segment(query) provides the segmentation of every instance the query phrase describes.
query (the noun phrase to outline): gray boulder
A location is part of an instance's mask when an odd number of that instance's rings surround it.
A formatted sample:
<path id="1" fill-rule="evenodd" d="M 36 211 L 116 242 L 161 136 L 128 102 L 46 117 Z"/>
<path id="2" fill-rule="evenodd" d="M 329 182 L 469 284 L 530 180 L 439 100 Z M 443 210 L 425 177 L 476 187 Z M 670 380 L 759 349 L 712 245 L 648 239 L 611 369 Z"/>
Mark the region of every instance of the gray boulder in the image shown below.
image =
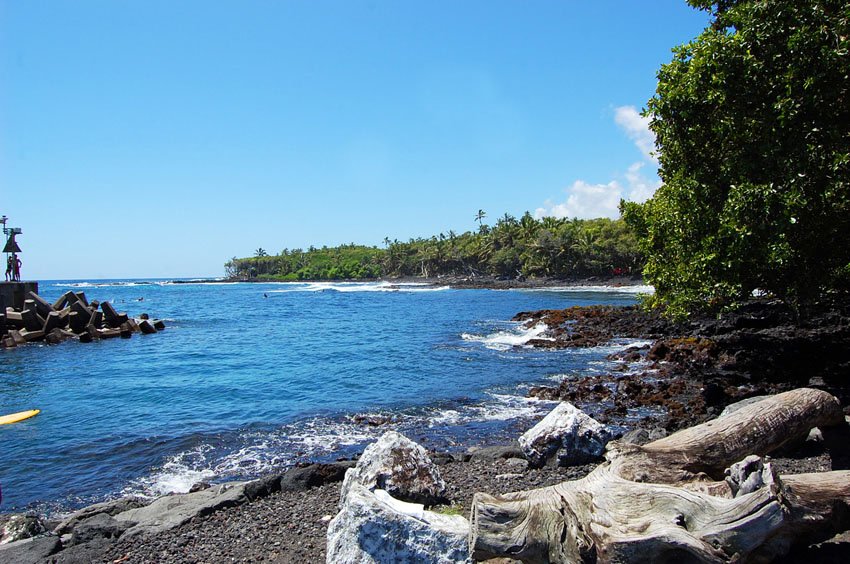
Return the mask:
<path id="1" fill-rule="evenodd" d="M 114 540 L 121 536 L 129 527 L 134 525 L 134 522 L 117 520 L 113 517 L 105 513 L 99 513 L 78 523 L 74 528 L 69 545 L 74 545 L 87 543 L 99 539 Z"/>
<path id="2" fill-rule="evenodd" d="M 75 512 L 68 517 L 55 527 L 54 532 L 58 535 L 64 535 L 70 533 L 78 523 L 96 515 L 103 514 L 113 516 L 126 511 L 146 506 L 150 501 L 137 497 L 125 497 L 109 501 L 91 505 Z"/>
<path id="3" fill-rule="evenodd" d="M 341 491 L 340 503 L 341 507 L 352 484 L 357 483 L 370 490 L 383 489 L 396 499 L 431 506 L 447 502 L 446 485 L 440 476 L 437 466 L 432 461 L 423 447 L 394 431 L 389 431 L 365 449 L 356 466 L 346 472 Z"/>
<path id="4" fill-rule="evenodd" d="M 358 482 L 351 482 L 341 505 L 340 512 L 330 521 L 327 536 L 326 563 L 331 564 L 445 564 L 461 562 L 471 562 L 468 546 L 469 523 L 464 517 L 444 515 L 425 510 L 423 505 L 404 502 L 394 498 L 380 488 L 372 491 Z"/>
<path id="5" fill-rule="evenodd" d="M 23 564 L 35 564 L 44 562 L 50 556 L 61 550 L 61 543 L 59 537 L 50 535 L 30 538 L 0 545 L 0 562 L 6 563 Z"/>
<path id="6" fill-rule="evenodd" d="M 224 508 L 237 506 L 249 500 L 245 492 L 246 482 L 237 482 L 210 487 L 198 492 L 160 497 L 146 506 L 128 510 L 114 515 L 116 521 L 127 521 L 134 524 L 127 528 L 123 536 L 130 537 L 140 534 L 156 534 L 180 526 L 196 516 L 204 516 Z"/>
<path id="7" fill-rule="evenodd" d="M 613 437 L 613 433 L 604 425 L 595 420 L 568 402 L 562 402 L 536 425 L 520 437 L 519 442 L 531 466 L 540 467 L 554 457 L 560 467 L 586 463 L 599 459 L 603 453 L 606 445 Z"/>

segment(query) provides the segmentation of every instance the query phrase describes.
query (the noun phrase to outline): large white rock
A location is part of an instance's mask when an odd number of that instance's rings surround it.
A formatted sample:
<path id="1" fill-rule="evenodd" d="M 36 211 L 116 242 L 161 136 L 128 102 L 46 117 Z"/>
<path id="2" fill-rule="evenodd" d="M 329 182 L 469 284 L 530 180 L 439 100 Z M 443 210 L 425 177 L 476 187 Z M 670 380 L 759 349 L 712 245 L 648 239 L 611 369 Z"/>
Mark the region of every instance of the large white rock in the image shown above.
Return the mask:
<path id="1" fill-rule="evenodd" d="M 520 437 L 519 442 L 522 449 L 532 466 L 543 466 L 551 457 L 556 456 L 558 465 L 565 466 L 590 462 L 600 457 L 603 453 L 607 442 L 614 437 L 608 428 L 584 413 L 568 402 L 562 402 L 542 420 Z"/>
<path id="2" fill-rule="evenodd" d="M 357 482 L 351 482 L 341 505 L 341 510 L 328 524 L 326 562 L 336 564 L 444 564 L 471 561 L 468 548 L 469 523 L 464 517 L 443 515 L 425 510 L 423 505 L 404 502 L 393 498 L 385 491 L 378 489 L 372 491 Z"/>
<path id="3" fill-rule="evenodd" d="M 396 499 L 423 504 L 429 506 L 446 502 L 446 485 L 424 448 L 395 431 L 389 431 L 365 449 L 355 468 L 347 471 L 341 490 L 340 507 L 344 503 L 346 495 L 353 483 L 358 483 L 370 490 L 383 489 Z"/>

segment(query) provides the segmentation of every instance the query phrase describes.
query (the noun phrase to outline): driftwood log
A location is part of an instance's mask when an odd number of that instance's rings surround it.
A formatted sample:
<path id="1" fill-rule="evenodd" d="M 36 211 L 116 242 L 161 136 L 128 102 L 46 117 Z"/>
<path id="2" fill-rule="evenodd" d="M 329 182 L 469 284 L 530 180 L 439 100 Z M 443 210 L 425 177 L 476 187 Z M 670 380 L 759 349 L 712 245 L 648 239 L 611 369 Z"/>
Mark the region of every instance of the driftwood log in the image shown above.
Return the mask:
<path id="1" fill-rule="evenodd" d="M 850 471 L 777 476 L 768 463 L 763 466 L 764 485 L 752 492 L 735 495 L 724 477 L 724 470 L 749 455 L 761 456 L 804 436 L 813 428 L 846 424 L 839 401 L 826 392 L 804 388 L 770 397 L 731 414 L 642 446 L 610 442 L 605 461 L 585 478 L 539 489 L 496 496 L 479 493 L 474 497 L 471 515 L 470 548 L 476 561 L 499 557 L 533 562 L 765 562 L 783 554 L 796 542 L 823 539 L 847 528 L 850 503 Z"/>

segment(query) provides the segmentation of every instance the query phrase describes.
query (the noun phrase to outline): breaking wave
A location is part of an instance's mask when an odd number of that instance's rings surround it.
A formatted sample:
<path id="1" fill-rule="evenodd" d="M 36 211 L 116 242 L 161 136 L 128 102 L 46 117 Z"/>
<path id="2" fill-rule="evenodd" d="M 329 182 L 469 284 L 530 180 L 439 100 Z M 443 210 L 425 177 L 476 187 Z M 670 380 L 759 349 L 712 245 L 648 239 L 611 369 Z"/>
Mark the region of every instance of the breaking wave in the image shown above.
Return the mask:
<path id="1" fill-rule="evenodd" d="M 540 323 L 528 328 L 517 322 L 512 324 L 509 328 L 485 335 L 481 335 L 468 333 L 464 333 L 460 336 L 464 341 L 475 342 L 483 344 L 486 348 L 499 351 L 505 351 L 515 347 L 519 347 L 526 346 L 529 341 L 533 339 L 546 340 L 554 340 L 546 335 L 547 327 L 544 323 Z"/>
<path id="2" fill-rule="evenodd" d="M 285 283 L 277 283 L 288 287 L 282 289 L 270 290 L 266 293 L 322 292 L 329 291 L 344 293 L 365 292 L 402 292 L 406 293 L 435 292 L 449 290 L 450 286 L 436 286 L 424 283 L 394 283 L 384 281 L 380 282 L 321 282 L 299 283 L 295 282 Z"/>
<path id="3" fill-rule="evenodd" d="M 623 285 L 619 286 L 613 285 L 572 285 L 570 286 L 554 286 L 534 288 L 523 288 L 518 290 L 524 292 L 551 292 L 574 293 L 607 293 L 630 294 L 653 294 L 655 290 L 653 286 L 649 285 Z"/>

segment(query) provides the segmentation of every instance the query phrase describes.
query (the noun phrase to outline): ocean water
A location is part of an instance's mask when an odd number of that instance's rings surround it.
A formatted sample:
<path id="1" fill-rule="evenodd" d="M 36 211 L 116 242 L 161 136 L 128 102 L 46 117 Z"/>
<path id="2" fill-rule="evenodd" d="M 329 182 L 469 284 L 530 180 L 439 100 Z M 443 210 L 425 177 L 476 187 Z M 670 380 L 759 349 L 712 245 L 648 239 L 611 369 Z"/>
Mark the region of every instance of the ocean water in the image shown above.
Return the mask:
<path id="1" fill-rule="evenodd" d="M 541 336 L 542 327 L 525 328 L 508 320 L 520 311 L 594 304 L 634 304 L 635 289 L 462 290 L 417 284 L 361 283 L 178 284 L 144 281 L 41 281 L 40 295 L 52 301 L 68 290 L 85 291 L 88 298 L 112 302 L 119 311 L 165 319 L 168 328 L 159 334 L 85 344 L 33 345 L 0 352 L 0 414 L 41 408 L 42 414 L 18 424 L 0 426 L 0 481 L 3 497 L 0 513 L 32 510 L 56 514 L 124 494 L 152 496 L 188 490 L 194 482 L 252 478 L 306 460 L 330 460 L 354 454 L 389 428 L 398 430 L 432 448 L 459 450 L 475 444 L 497 444 L 515 438 L 552 408 L 552 403 L 524 398 L 527 386 L 606 369 L 605 355 L 630 343 L 620 342 L 593 349 L 543 352 L 523 346 L 530 338 Z"/>

